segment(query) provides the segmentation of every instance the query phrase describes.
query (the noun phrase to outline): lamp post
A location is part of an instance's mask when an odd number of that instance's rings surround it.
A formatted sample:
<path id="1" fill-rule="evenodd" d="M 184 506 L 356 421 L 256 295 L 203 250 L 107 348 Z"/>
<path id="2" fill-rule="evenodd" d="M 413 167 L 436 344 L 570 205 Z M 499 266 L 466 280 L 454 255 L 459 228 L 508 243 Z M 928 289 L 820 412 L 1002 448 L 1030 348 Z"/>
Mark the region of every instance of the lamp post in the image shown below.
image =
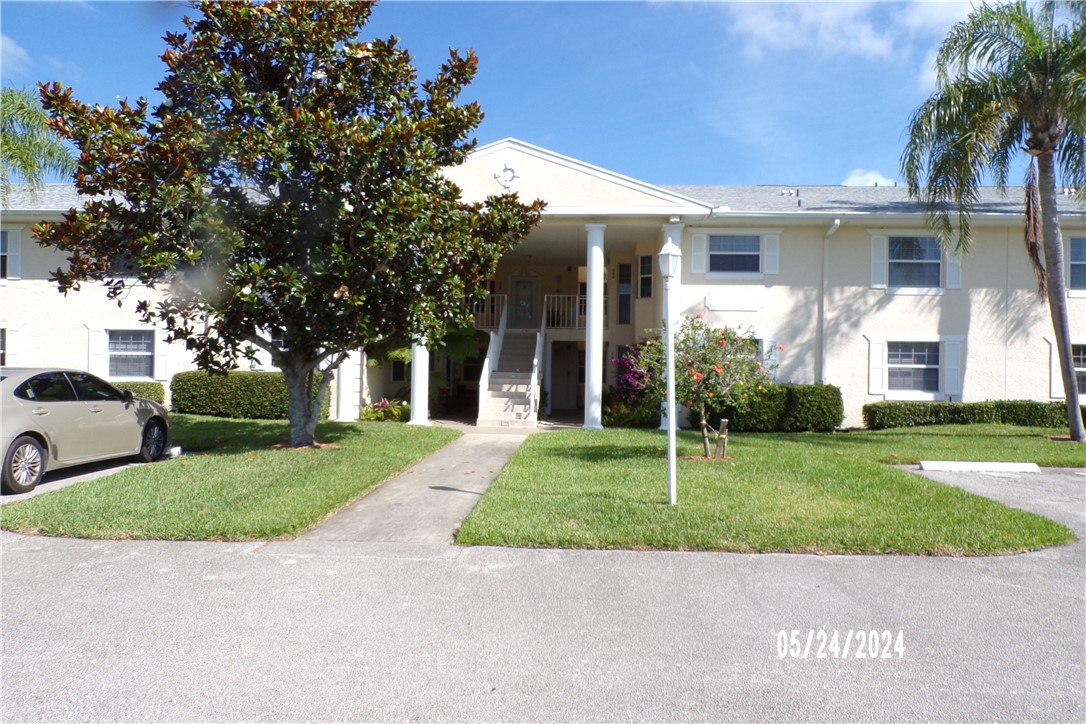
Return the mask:
<path id="1" fill-rule="evenodd" d="M 678 275 L 681 262 L 681 250 L 670 237 L 658 254 L 660 271 L 664 279 L 664 290 L 663 311 L 665 326 L 666 352 L 666 405 L 668 440 L 668 469 L 669 505 L 676 505 L 676 428 L 674 328 L 672 309 L 672 279 Z"/>

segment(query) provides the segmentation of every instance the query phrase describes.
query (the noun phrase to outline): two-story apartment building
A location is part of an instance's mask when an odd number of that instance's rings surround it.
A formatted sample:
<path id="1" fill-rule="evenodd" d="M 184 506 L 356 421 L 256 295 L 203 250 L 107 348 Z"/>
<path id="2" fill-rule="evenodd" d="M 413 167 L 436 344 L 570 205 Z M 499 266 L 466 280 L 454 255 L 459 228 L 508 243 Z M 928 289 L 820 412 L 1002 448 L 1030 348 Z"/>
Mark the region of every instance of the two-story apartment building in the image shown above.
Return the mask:
<path id="1" fill-rule="evenodd" d="M 454 388 L 477 390 L 480 425 L 534 425 L 539 411 L 581 414 L 588 428 L 601 425 L 603 390 L 615 381 L 611 359 L 662 322 L 664 284 L 655 257 L 668 239 L 682 248 L 682 270 L 673 284 L 674 308 L 687 315 L 702 314 L 709 323 L 750 329 L 776 364 L 779 381 L 835 384 L 843 390 L 847 426 L 860 426 L 862 405 L 882 399 L 944 400 L 1059 399 L 1064 395 L 1047 306 L 1039 298 L 1023 247 L 1021 191 L 985 189 L 975 220 L 974 250 L 963 260 L 942 251 L 926 225 L 922 209 L 899 187 L 656 187 L 510 138 L 479 148 L 464 165 L 448 170 L 469 201 L 508 191 L 548 201 L 543 223 L 499 263 L 490 300 L 476 309 L 476 324 L 490 336 L 485 359 L 476 364 L 450 365 L 416 346 L 412 365 L 369 366 L 361 352 L 339 370 L 333 410 L 338 419 L 355 419 L 360 405 L 412 388 L 414 422 L 425 423 L 428 370 L 440 369 Z M 64 211 L 77 200 L 68 187 L 51 187 L 36 200 L 14 193 L 2 211 L 4 277 L 0 282 L 0 335 L 6 364 L 82 366 L 112 379 L 167 379 L 192 365 L 183 350 L 163 344 L 161 331 L 138 328 L 129 298 L 120 309 L 92 287 L 64 299 L 47 277 L 64 259 L 32 243 L 29 226 Z M 1080 388 L 1086 380 L 1086 212 L 1064 196 L 1060 217 L 1068 263 L 1072 333 Z"/>

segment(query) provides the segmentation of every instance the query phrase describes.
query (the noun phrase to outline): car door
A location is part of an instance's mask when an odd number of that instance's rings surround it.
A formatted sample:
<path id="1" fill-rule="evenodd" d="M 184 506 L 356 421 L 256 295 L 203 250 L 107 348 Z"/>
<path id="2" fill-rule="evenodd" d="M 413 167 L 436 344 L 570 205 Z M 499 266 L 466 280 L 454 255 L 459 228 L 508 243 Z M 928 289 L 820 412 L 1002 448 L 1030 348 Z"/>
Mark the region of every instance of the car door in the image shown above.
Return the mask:
<path id="1" fill-rule="evenodd" d="M 139 451 L 141 431 L 134 404 L 125 402 L 123 395 L 115 388 L 95 376 L 81 372 L 69 372 L 68 376 L 74 388 L 81 409 L 77 423 L 80 437 L 79 446 L 86 458 L 102 458 L 134 454 Z"/>
<path id="2" fill-rule="evenodd" d="M 45 372 L 29 379 L 16 389 L 15 396 L 24 411 L 24 417 L 47 436 L 51 446 L 50 455 L 62 463 L 79 458 L 79 446 L 76 442 L 76 431 L 81 410 L 70 382 L 64 372 Z"/>

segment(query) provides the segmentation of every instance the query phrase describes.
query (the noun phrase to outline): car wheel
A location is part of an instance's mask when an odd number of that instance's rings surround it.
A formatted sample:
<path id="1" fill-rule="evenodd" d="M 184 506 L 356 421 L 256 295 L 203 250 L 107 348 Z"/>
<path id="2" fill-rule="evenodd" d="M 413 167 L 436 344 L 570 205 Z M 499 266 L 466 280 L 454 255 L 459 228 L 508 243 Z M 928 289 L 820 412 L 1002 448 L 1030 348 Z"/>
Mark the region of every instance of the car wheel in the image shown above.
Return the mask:
<path id="1" fill-rule="evenodd" d="M 157 420 L 152 420 L 145 427 L 143 431 L 141 448 L 139 454 L 142 461 L 147 462 L 152 462 L 161 458 L 165 451 L 166 447 L 166 429 L 163 423 Z"/>
<path id="2" fill-rule="evenodd" d="M 5 491 L 14 494 L 29 492 L 40 482 L 45 470 L 45 458 L 42 446 L 35 438 L 28 436 L 18 437 L 11 445 L 4 456 L 2 476 L 2 486 Z"/>

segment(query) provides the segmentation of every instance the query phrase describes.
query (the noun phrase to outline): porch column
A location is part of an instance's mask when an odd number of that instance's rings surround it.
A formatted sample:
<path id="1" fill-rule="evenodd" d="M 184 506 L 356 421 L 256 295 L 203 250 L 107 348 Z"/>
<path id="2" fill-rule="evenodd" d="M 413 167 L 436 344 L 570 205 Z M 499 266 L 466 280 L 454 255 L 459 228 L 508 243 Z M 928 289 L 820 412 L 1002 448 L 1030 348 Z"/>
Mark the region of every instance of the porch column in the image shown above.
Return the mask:
<path id="1" fill-rule="evenodd" d="M 604 322 L 604 277 L 606 272 L 604 257 L 604 230 L 607 224 L 586 224 L 587 238 L 586 356 L 585 363 L 586 376 L 585 393 L 585 414 L 584 429 L 602 429 L 602 400 L 604 372 L 603 364 Z"/>
<path id="2" fill-rule="evenodd" d="M 429 369 L 429 352 L 424 342 L 412 343 L 411 382 L 410 402 L 411 408 L 409 424 L 413 425 L 430 426 L 428 405 Z"/>
<path id="3" fill-rule="evenodd" d="M 362 394 L 362 371 L 365 365 L 365 355 L 360 349 L 351 352 L 337 370 L 335 382 L 336 388 L 336 421 L 356 421 L 359 417 L 360 406 Z"/>
<path id="4" fill-rule="evenodd" d="M 678 306 L 675 302 L 675 289 L 681 286 L 681 268 L 678 277 L 671 283 L 670 289 L 665 286 L 661 293 L 662 308 L 661 313 L 661 328 L 666 330 L 668 322 L 677 320 L 679 316 L 676 312 Z M 662 225 L 664 240 L 661 248 L 670 242 L 682 249 L 682 232 L 685 224 L 677 223 L 667 223 Z M 660 430 L 668 430 L 668 424 L 666 399 L 661 410 L 661 421 Z M 670 311 L 671 320 L 665 319 L 664 315 Z M 666 294 L 668 298 L 664 299 Z"/>

